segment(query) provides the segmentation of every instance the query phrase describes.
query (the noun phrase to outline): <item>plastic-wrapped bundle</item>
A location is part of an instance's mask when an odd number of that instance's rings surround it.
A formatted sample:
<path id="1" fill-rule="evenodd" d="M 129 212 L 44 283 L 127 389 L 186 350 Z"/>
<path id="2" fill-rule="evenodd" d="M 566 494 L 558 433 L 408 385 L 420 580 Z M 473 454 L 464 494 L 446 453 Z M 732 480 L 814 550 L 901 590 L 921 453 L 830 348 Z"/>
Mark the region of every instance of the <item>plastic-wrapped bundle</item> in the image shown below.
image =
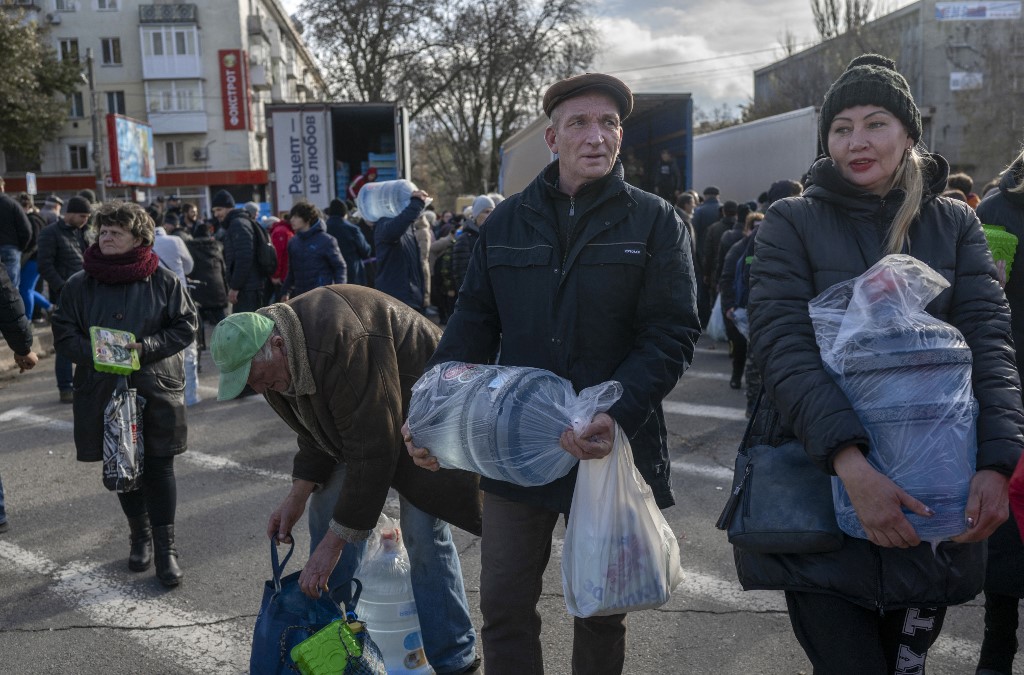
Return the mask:
<path id="1" fill-rule="evenodd" d="M 585 389 L 578 396 L 569 381 L 543 369 L 445 362 L 426 372 L 413 387 L 408 422 L 414 445 L 429 449 L 442 467 L 468 470 L 486 477 L 526 486 L 547 484 L 567 474 L 578 460 L 560 447 L 559 438 L 570 425 L 580 434 L 596 413 L 607 411 L 622 395 L 622 387 L 618 382 L 610 381 Z"/>
<path id="2" fill-rule="evenodd" d="M 926 264 L 907 255 L 888 255 L 858 278 L 831 287 L 808 304 L 824 365 L 847 396 L 868 432 L 871 447 L 867 457 L 871 465 L 936 512 L 931 518 L 904 512 L 922 540 L 939 541 L 959 534 L 965 530 L 964 513 L 977 453 L 976 422 L 978 407 L 972 391 L 972 354 L 959 330 L 929 315 L 923 308 L 950 284 Z M 867 538 L 840 479 L 833 477 L 833 494 L 838 524 L 850 536 Z"/>

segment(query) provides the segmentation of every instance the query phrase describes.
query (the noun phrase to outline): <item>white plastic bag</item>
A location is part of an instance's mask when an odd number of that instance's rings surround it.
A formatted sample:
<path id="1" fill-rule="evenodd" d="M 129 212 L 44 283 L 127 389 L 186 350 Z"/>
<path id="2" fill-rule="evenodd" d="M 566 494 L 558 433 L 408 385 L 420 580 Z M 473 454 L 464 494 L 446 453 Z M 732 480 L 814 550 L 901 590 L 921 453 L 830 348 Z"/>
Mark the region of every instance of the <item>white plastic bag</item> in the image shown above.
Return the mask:
<path id="1" fill-rule="evenodd" d="M 578 460 L 560 447 L 560 436 L 571 425 L 579 434 L 598 412 L 607 411 L 622 395 L 622 387 L 618 382 L 610 381 L 585 389 L 578 396 L 569 381 L 543 369 L 448 362 L 433 367 L 413 386 L 408 419 L 409 428 L 414 446 L 429 449 L 442 467 L 467 470 L 483 476 L 524 486 L 535 486 L 549 483 L 567 474 Z"/>
<path id="2" fill-rule="evenodd" d="M 734 309 L 732 321 L 737 329 L 746 339 L 750 339 L 749 328 L 749 319 L 747 309 L 739 307 Z"/>
<path id="3" fill-rule="evenodd" d="M 672 592 L 682 581 L 679 542 L 656 504 L 652 491 L 634 465 L 630 445 L 620 428 L 616 425 L 615 445 L 609 456 L 580 463 L 563 549 L 561 562 L 564 597 L 569 614 L 579 617 L 600 616 L 658 607 L 667 602 Z"/>
<path id="4" fill-rule="evenodd" d="M 977 403 L 972 392 L 972 353 L 962 334 L 954 327 L 928 314 L 924 308 L 950 284 L 924 263 L 908 255 L 888 255 L 859 277 L 830 287 L 808 304 L 823 363 L 849 400 L 868 433 L 871 448 L 866 457 L 872 466 L 935 512 L 930 518 L 904 512 L 922 540 L 939 542 L 965 531 L 964 513 L 977 453 Z M 839 526 L 850 536 L 867 538 L 841 480 L 833 477 L 833 496 Z"/>
<path id="5" fill-rule="evenodd" d="M 724 319 L 721 306 L 721 294 L 716 297 L 706 329 L 706 334 L 713 340 L 719 342 L 724 342 L 728 340 Z"/>

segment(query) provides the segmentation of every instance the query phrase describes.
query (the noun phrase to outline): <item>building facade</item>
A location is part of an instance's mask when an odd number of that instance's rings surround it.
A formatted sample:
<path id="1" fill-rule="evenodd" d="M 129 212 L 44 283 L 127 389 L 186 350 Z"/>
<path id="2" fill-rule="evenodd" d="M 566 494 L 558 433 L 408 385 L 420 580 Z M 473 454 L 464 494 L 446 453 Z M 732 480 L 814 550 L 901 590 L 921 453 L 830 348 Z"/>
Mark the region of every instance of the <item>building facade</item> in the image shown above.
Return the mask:
<path id="1" fill-rule="evenodd" d="M 266 202 L 267 168 L 267 131 L 263 112 L 264 104 L 322 100 L 326 85 L 294 22 L 287 15 L 279 0 L 200 0 L 196 2 L 120 0 L 3 0 L 3 4 L 27 11 L 28 18 L 48 25 L 47 37 L 62 59 L 78 59 L 85 75 L 87 49 L 92 53 L 93 88 L 84 84 L 68 101 L 54 101 L 69 108 L 69 118 L 59 137 L 44 146 L 38 163 L 0 154 L 0 175 L 5 175 L 9 192 L 24 190 L 26 170 L 37 174 L 37 193 L 68 195 L 86 187 L 99 191 L 95 159 L 99 159 L 106 197 L 150 199 L 175 193 L 207 213 L 212 193 L 227 188 L 240 201 Z M 156 176 L 156 186 L 140 188 L 117 185 L 112 181 L 106 119 L 108 113 L 123 115 L 152 126 Z M 92 115 L 99 117 L 99 153 L 94 152 Z"/>
<path id="2" fill-rule="evenodd" d="M 921 0 L 863 26 L 755 71 L 754 109 L 761 117 L 811 105 L 820 106 L 827 88 L 854 56 L 867 52 L 881 53 L 895 60 L 900 72 L 905 76 L 923 116 L 924 130 L 922 140 L 928 149 L 944 156 L 955 170 L 965 171 L 974 177 L 978 189 L 1004 169 L 1019 152 L 1024 138 L 1024 71 L 1019 66 L 1024 60 L 1024 21 L 1021 1 L 940 2 L 935 0 Z"/>

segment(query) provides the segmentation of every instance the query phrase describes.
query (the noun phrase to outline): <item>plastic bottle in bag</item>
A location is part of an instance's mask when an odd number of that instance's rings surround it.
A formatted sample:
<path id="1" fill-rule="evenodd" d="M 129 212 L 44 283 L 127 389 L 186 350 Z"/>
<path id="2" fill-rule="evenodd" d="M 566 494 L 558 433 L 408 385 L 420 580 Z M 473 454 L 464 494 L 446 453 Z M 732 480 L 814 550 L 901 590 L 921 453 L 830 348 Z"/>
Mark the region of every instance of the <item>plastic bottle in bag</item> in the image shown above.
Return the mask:
<path id="1" fill-rule="evenodd" d="M 871 452 L 866 456 L 871 465 L 935 512 L 930 518 L 903 511 L 922 541 L 941 541 L 965 531 L 964 514 L 977 452 L 977 404 L 972 391 L 972 352 L 958 329 L 929 315 L 924 307 L 950 284 L 922 262 L 906 255 L 889 255 L 858 278 L 835 285 L 810 302 L 810 313 L 824 366 L 848 398 L 868 434 Z M 841 480 L 833 476 L 833 494 L 837 523 L 849 536 L 867 538 Z"/>
<path id="2" fill-rule="evenodd" d="M 370 222 L 375 222 L 382 219 L 393 218 L 398 215 L 409 205 L 412 193 L 417 190 L 416 186 L 408 180 L 401 179 L 389 181 L 371 182 L 365 184 L 361 187 L 357 196 L 357 207 L 363 218 Z"/>
<path id="3" fill-rule="evenodd" d="M 433 672 L 427 662 L 423 647 L 417 610 L 411 586 L 411 564 L 401 537 L 401 531 L 395 520 L 382 515 L 377 531 L 369 544 L 355 576 L 362 582 L 363 588 L 355 611 L 360 620 L 364 621 L 371 637 L 381 651 L 389 675 L 427 675 Z"/>
<path id="4" fill-rule="evenodd" d="M 579 461 L 560 447 L 559 438 L 568 426 L 581 431 L 596 413 L 608 410 L 622 394 L 620 383 L 609 381 L 584 390 L 577 395 L 569 381 L 543 369 L 447 362 L 430 369 L 413 387 L 409 413 L 409 426 L 414 445 L 430 449 L 442 467 L 468 470 L 483 476 L 524 486 L 543 485 L 565 476 Z"/>

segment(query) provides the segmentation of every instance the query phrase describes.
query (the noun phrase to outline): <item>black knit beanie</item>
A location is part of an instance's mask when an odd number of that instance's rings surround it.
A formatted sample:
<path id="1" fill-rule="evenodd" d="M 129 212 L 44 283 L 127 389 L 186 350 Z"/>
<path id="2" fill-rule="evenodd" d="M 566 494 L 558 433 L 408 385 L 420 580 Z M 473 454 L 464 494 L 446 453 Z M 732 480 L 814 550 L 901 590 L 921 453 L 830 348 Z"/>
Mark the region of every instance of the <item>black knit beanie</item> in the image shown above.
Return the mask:
<path id="1" fill-rule="evenodd" d="M 844 72 L 831 86 L 825 96 L 819 118 L 819 136 L 823 151 L 828 155 L 828 131 L 835 116 L 845 109 L 860 105 L 876 105 L 886 109 L 902 122 L 911 138 L 917 143 L 922 136 L 922 125 L 920 111 L 914 101 L 907 81 L 896 69 L 895 61 L 877 54 L 864 54 L 853 59 Z"/>

